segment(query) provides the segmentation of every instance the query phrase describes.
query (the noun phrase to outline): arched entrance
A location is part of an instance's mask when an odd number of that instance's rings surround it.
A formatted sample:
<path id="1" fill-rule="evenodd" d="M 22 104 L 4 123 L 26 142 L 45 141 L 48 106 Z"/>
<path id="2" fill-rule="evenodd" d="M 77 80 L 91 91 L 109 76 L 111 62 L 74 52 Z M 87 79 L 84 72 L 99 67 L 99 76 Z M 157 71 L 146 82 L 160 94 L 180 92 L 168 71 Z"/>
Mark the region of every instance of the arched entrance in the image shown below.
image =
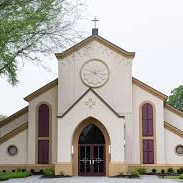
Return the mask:
<path id="1" fill-rule="evenodd" d="M 105 140 L 103 134 L 99 128 L 93 124 L 89 124 L 89 125 L 85 127 L 80 135 L 79 139 L 78 148 L 78 174 L 81 175 L 87 176 L 88 175 L 97 176 L 101 176 L 105 175 Z"/>
<path id="2" fill-rule="evenodd" d="M 88 118 L 82 122 L 77 128 L 74 134 L 73 139 L 73 171 L 74 175 L 87 176 L 103 176 L 108 175 L 109 164 L 110 158 L 109 150 L 110 140 L 108 133 L 104 126 L 97 120 L 93 118 Z"/>

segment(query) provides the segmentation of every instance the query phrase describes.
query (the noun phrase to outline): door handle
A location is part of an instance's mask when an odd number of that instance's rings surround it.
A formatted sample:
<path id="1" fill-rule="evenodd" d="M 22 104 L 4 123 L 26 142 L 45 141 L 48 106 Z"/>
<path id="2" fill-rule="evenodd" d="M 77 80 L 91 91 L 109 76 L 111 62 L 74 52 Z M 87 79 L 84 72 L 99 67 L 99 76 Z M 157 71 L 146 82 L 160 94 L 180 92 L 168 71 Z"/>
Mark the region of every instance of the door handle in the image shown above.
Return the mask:
<path id="1" fill-rule="evenodd" d="M 94 164 L 95 160 L 92 160 L 92 164 Z"/>
<path id="2" fill-rule="evenodd" d="M 91 160 L 89 160 L 90 165 L 91 164 Z"/>

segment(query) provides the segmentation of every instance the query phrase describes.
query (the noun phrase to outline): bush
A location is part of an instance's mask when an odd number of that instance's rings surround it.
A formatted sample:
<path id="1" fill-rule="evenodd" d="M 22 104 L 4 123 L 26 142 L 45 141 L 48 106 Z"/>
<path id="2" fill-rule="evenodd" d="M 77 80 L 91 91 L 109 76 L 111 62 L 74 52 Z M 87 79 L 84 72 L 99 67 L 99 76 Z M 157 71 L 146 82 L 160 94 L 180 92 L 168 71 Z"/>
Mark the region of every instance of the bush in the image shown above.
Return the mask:
<path id="1" fill-rule="evenodd" d="M 177 168 L 177 172 L 178 174 L 182 174 L 183 172 L 183 168 L 182 167 L 178 169 Z"/>
<path id="2" fill-rule="evenodd" d="M 173 174 L 174 173 L 174 169 L 172 168 L 168 168 L 167 173 Z"/>
<path id="3" fill-rule="evenodd" d="M 132 177 L 139 177 L 140 175 L 138 171 L 132 171 L 131 174 Z"/>
<path id="4" fill-rule="evenodd" d="M 123 172 L 119 172 L 118 174 L 119 176 L 123 176 L 125 174 Z"/>
<path id="5" fill-rule="evenodd" d="M 146 173 L 148 171 L 144 168 L 139 168 L 135 171 L 139 171 L 137 172 L 141 175 Z"/>
<path id="6" fill-rule="evenodd" d="M 46 176 L 53 176 L 54 174 L 54 173 L 53 169 L 47 169 L 43 170 L 43 175 Z"/>
<path id="7" fill-rule="evenodd" d="M 165 169 L 161 169 L 161 174 L 165 174 Z"/>
<path id="8" fill-rule="evenodd" d="M 24 178 L 29 176 L 32 174 L 29 172 L 24 171 L 26 172 L 20 172 L 17 171 L 13 172 L 4 172 L 0 174 L 0 180 L 6 180 L 14 178 Z"/>
<path id="9" fill-rule="evenodd" d="M 182 173 L 179 177 L 179 179 L 183 179 L 183 175 Z"/>
<path id="10" fill-rule="evenodd" d="M 157 169 L 152 169 L 152 173 L 156 173 L 157 171 Z"/>
<path id="11" fill-rule="evenodd" d="M 43 174 L 43 170 L 42 169 L 38 172 L 41 174 Z"/>
<path id="12" fill-rule="evenodd" d="M 33 169 L 31 169 L 31 173 L 34 174 L 35 172 L 35 170 Z"/>

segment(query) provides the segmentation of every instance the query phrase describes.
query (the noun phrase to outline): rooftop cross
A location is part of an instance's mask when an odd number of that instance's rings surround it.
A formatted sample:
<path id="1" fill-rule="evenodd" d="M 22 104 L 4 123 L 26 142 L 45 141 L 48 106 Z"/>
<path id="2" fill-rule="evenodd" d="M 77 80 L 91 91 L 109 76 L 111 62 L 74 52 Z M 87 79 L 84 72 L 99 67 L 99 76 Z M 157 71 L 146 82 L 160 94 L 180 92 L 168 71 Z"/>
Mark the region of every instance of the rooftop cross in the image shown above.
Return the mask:
<path id="1" fill-rule="evenodd" d="M 99 21 L 95 16 L 93 20 L 90 20 L 94 22 L 94 27 L 96 30 L 96 23 Z"/>

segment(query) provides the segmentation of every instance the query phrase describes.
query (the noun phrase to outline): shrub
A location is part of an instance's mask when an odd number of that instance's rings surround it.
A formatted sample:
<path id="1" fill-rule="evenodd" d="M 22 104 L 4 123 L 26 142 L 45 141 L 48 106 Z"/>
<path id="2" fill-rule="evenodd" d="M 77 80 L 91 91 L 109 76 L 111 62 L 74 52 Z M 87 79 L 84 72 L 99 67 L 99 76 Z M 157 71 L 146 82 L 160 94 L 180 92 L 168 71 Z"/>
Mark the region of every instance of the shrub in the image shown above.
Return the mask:
<path id="1" fill-rule="evenodd" d="M 35 170 L 33 169 L 31 169 L 31 173 L 34 174 L 35 172 Z"/>
<path id="2" fill-rule="evenodd" d="M 167 173 L 172 173 L 170 174 L 174 173 L 174 169 L 172 168 L 168 168 Z"/>
<path id="3" fill-rule="evenodd" d="M 29 172 L 20 172 L 16 171 L 14 172 L 5 172 L 0 174 L 0 180 L 6 180 L 14 178 L 24 178 L 29 176 L 32 174 Z"/>
<path id="4" fill-rule="evenodd" d="M 157 169 L 152 169 L 152 173 L 156 173 L 157 171 Z"/>
<path id="5" fill-rule="evenodd" d="M 19 168 L 18 167 L 17 172 L 20 172 L 22 170 Z M 12 172 L 13 172 L 13 171 L 12 170 Z M 15 172 L 15 171 L 14 170 L 14 172 Z"/>
<path id="6" fill-rule="evenodd" d="M 183 179 L 183 175 L 182 173 L 179 177 L 179 179 Z"/>
<path id="7" fill-rule="evenodd" d="M 141 175 L 146 173 L 148 171 L 144 168 L 139 168 L 135 171 L 139 171 L 137 172 Z"/>
<path id="8" fill-rule="evenodd" d="M 39 171 L 41 175 L 42 173 L 43 175 L 43 170 L 42 169 Z"/>
<path id="9" fill-rule="evenodd" d="M 178 169 L 177 168 L 177 172 L 178 174 L 182 174 L 183 172 L 183 168 L 182 167 Z"/>
<path id="10" fill-rule="evenodd" d="M 119 176 L 123 176 L 125 174 L 123 172 L 119 172 L 118 174 Z"/>
<path id="11" fill-rule="evenodd" d="M 161 174 L 165 174 L 165 169 L 161 169 Z"/>
<path id="12" fill-rule="evenodd" d="M 132 171 L 131 174 L 132 177 L 139 177 L 140 175 L 138 171 Z"/>
<path id="13" fill-rule="evenodd" d="M 46 176 L 53 176 L 54 175 L 54 171 L 51 169 L 47 169 L 43 170 L 43 175 Z"/>

